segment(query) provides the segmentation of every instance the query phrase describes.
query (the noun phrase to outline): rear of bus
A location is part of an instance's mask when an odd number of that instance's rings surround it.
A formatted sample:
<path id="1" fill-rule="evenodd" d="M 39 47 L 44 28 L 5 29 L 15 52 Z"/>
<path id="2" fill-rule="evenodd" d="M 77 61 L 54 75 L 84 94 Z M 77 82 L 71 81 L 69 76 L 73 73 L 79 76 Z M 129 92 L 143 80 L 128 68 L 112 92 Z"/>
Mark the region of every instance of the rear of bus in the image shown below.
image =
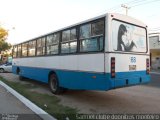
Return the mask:
<path id="1" fill-rule="evenodd" d="M 149 82 L 150 81 L 150 77 L 149 72 L 150 71 L 149 48 L 147 30 L 147 26 L 141 22 L 130 17 L 124 15 L 114 14 L 108 14 L 108 20 L 107 18 L 108 24 L 107 30 L 108 35 L 106 35 L 107 42 L 105 44 L 106 48 L 105 57 L 105 63 L 106 63 L 105 67 L 106 73 L 109 73 L 110 89 L 140 84 Z"/>

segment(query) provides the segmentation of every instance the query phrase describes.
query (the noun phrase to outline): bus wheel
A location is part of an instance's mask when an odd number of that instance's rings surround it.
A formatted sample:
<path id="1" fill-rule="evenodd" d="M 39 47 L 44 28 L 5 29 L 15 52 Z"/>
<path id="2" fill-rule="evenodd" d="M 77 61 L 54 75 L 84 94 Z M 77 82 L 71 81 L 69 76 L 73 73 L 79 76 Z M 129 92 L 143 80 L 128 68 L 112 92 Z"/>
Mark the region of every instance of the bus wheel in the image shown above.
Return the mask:
<path id="1" fill-rule="evenodd" d="M 17 71 L 18 76 L 19 74 L 19 80 L 22 81 L 25 79 L 24 77 L 20 75 L 20 68 L 18 66 Z"/>
<path id="2" fill-rule="evenodd" d="M 25 79 L 25 77 L 19 75 L 19 79 L 20 81 L 24 81 Z"/>
<path id="3" fill-rule="evenodd" d="M 59 86 L 58 80 L 56 75 L 55 74 L 51 74 L 49 78 L 49 85 L 50 89 L 53 94 L 59 94 L 63 92 L 63 89 L 60 87 Z"/>
<path id="4" fill-rule="evenodd" d="M 4 69 L 2 68 L 0 68 L 0 73 L 3 73 L 4 71 Z"/>

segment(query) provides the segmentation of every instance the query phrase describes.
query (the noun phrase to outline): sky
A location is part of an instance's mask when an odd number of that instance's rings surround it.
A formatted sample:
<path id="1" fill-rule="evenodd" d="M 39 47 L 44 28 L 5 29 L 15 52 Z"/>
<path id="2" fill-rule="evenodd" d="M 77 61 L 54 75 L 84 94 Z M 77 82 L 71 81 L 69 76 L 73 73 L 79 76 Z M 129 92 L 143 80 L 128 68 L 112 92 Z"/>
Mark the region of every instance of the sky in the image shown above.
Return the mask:
<path id="1" fill-rule="evenodd" d="M 126 9 L 121 7 L 121 4 L 125 4 L 129 7 L 128 11 L 128 15 L 137 19 L 143 22 L 147 25 L 150 32 L 158 32 L 155 30 L 160 29 L 160 0 L 0 0 L 0 26 L 8 30 L 9 34 L 7 41 L 12 44 L 14 44 L 22 42 L 39 36 L 65 27 L 85 20 L 94 17 L 110 12 L 125 14 Z"/>

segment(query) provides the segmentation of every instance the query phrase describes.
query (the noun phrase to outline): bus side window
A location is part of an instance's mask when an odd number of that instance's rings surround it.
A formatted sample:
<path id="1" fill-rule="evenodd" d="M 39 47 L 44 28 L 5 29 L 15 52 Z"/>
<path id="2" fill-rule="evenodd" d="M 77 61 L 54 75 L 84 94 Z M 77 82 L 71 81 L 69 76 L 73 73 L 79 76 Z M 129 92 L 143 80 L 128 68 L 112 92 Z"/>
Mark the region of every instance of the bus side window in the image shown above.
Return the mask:
<path id="1" fill-rule="evenodd" d="M 22 44 L 18 45 L 17 57 L 20 58 L 21 56 L 22 51 L 21 50 L 21 45 Z"/>
<path id="2" fill-rule="evenodd" d="M 45 54 L 49 55 L 58 54 L 59 49 L 58 51 L 59 47 L 60 33 L 53 33 L 55 34 L 48 35 L 47 38 L 46 45 L 47 53 Z"/>
<path id="3" fill-rule="evenodd" d="M 30 41 L 28 45 L 28 56 L 35 56 L 36 44 L 36 40 L 32 40 L 34 41 Z"/>
<path id="4" fill-rule="evenodd" d="M 37 48 L 36 54 L 37 56 L 44 55 L 45 55 L 45 37 L 41 38 L 40 37 L 37 41 L 37 46 L 36 44 Z"/>
<path id="5" fill-rule="evenodd" d="M 62 32 L 62 37 L 61 48 L 61 52 L 62 54 L 69 53 L 75 53 L 77 50 L 77 32 L 76 28 L 71 28 L 73 29 L 69 29 Z"/>
<path id="6" fill-rule="evenodd" d="M 80 51 L 83 52 L 90 52 L 99 51 L 103 50 L 103 46 L 104 32 L 104 20 L 98 20 L 98 21 L 80 26 Z"/>
<path id="7" fill-rule="evenodd" d="M 92 30 L 91 28 L 92 32 L 92 36 L 101 35 L 105 34 L 104 33 L 104 20 L 99 20 L 101 21 L 98 21 L 94 23 L 92 23 Z"/>
<path id="8" fill-rule="evenodd" d="M 22 46 L 22 57 L 27 57 L 28 44 L 29 43 L 23 43 Z"/>
<path id="9" fill-rule="evenodd" d="M 13 49 L 13 58 L 16 58 L 17 56 L 17 46 L 14 46 Z"/>

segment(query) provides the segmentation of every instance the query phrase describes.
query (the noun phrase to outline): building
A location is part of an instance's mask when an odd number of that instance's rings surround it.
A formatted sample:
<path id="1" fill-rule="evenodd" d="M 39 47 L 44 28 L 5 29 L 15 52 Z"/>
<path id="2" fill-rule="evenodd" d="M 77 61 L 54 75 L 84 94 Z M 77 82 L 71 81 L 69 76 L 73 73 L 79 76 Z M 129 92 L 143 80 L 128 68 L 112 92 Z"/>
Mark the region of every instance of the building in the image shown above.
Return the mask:
<path id="1" fill-rule="evenodd" d="M 151 69 L 154 69 L 152 70 L 156 69 L 155 70 L 160 69 L 160 33 L 150 33 L 149 36 L 150 52 L 151 54 Z"/>

